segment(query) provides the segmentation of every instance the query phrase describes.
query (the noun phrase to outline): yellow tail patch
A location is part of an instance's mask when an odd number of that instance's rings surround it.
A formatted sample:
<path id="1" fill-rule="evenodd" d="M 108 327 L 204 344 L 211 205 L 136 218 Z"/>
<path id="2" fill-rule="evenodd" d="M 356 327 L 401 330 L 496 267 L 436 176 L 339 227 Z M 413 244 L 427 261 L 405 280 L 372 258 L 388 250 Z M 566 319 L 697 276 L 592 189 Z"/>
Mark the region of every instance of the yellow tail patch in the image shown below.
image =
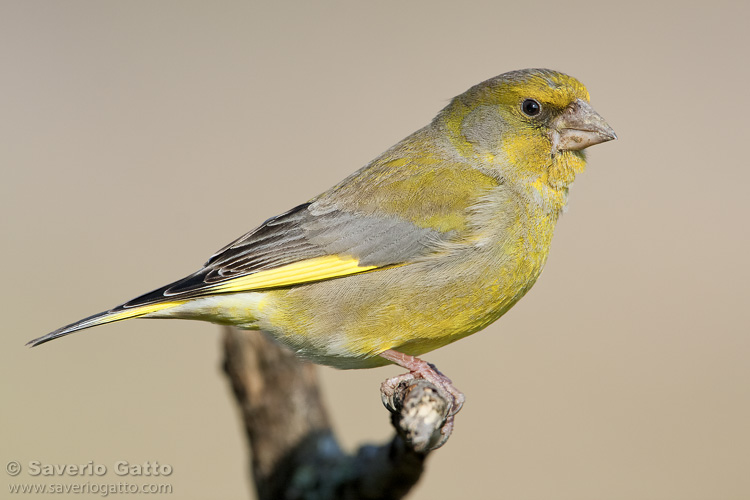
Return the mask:
<path id="1" fill-rule="evenodd" d="M 119 312 L 104 316 L 84 327 L 95 326 L 142 316 L 151 313 L 175 306 L 184 302 L 185 301 L 175 301 L 146 305 L 124 310 Z"/>
<path id="2" fill-rule="evenodd" d="M 185 301 L 173 301 L 141 306 L 115 312 L 106 311 L 89 317 L 61 328 L 43 336 L 30 341 L 27 345 L 35 346 L 80 330 L 105 324 L 137 317 L 175 306 Z"/>

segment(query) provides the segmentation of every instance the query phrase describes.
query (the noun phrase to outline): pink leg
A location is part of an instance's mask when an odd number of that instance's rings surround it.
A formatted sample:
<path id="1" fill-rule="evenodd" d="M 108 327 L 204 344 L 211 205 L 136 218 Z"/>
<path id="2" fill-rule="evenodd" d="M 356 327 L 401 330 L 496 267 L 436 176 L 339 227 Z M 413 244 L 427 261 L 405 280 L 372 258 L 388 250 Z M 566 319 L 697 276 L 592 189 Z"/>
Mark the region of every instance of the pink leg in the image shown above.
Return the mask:
<path id="1" fill-rule="evenodd" d="M 459 412 L 465 400 L 464 394 L 452 385 L 452 381 L 438 370 L 434 365 L 415 357 L 390 349 L 380 353 L 380 356 L 400 366 L 409 370 L 409 373 L 392 378 L 384 382 L 384 386 L 393 389 L 398 386 L 399 382 L 416 378 L 421 378 L 435 385 L 447 400 L 452 403 L 452 407 L 449 413 L 451 417 Z"/>

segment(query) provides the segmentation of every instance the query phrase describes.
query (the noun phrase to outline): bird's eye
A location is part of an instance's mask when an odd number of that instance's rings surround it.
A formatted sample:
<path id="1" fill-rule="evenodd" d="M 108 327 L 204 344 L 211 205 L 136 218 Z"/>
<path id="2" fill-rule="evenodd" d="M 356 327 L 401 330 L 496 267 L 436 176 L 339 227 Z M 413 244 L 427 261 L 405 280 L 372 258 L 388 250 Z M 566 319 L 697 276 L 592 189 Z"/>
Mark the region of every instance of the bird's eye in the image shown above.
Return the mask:
<path id="1" fill-rule="evenodd" d="M 531 99 L 526 99 L 521 103 L 521 108 L 524 114 L 531 117 L 538 115 L 541 111 L 541 106 L 537 100 Z"/>

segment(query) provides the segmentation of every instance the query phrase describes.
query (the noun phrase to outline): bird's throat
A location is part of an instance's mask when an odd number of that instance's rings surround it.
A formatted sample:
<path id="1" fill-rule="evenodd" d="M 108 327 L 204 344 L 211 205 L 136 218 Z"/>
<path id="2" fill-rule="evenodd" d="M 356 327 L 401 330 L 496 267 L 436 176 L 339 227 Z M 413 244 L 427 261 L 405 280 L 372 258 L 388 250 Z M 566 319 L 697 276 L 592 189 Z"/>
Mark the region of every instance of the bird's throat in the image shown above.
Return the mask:
<path id="1" fill-rule="evenodd" d="M 583 172 L 585 169 L 585 157 L 583 153 L 578 151 L 558 151 L 552 155 L 552 161 L 547 171 L 547 183 L 551 188 L 559 190 L 568 188 L 575 179 L 576 174 Z"/>

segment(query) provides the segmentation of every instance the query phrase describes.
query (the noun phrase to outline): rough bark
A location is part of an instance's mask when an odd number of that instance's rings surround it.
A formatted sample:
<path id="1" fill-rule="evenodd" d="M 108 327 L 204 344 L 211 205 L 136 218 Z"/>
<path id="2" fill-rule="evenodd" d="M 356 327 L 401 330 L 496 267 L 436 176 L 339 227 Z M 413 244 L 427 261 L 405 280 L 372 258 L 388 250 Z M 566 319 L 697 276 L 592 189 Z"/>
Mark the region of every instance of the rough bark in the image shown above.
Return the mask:
<path id="1" fill-rule="evenodd" d="M 391 441 L 383 445 L 362 445 L 355 454 L 348 455 L 342 451 L 336 439 L 320 394 L 314 366 L 301 360 L 260 333 L 243 331 L 227 327 L 224 335 L 225 371 L 231 382 L 241 413 L 251 452 L 251 471 L 259 500 L 399 499 L 404 497 L 420 478 L 427 454 L 446 442 L 452 427 L 452 418 L 448 418 L 448 404 L 431 384 L 419 379 L 404 382 L 391 394 L 382 393 L 383 401 L 391 413 L 391 420 L 396 432 Z"/>

